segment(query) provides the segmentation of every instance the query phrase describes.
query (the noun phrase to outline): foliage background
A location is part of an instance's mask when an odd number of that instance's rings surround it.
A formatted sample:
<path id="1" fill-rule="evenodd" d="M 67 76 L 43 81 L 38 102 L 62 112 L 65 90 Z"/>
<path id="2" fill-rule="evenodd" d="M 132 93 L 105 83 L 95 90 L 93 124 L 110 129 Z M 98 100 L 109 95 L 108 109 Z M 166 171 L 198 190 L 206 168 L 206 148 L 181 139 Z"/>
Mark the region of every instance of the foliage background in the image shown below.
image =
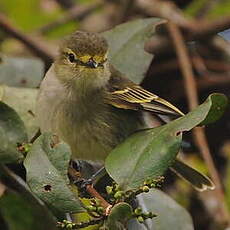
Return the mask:
<path id="1" fill-rule="evenodd" d="M 56 54 L 59 41 L 62 37 L 77 29 L 101 32 L 110 29 L 123 22 L 138 18 L 145 18 L 151 16 L 159 16 L 174 19 L 172 14 L 168 16 L 161 12 L 155 15 L 144 7 L 144 3 L 149 1 L 133 0 L 59 0 L 18 0 L 8 1 L 2 0 L 0 4 L 0 49 L 2 57 L 6 55 L 9 59 L 8 64 L 0 63 L 0 82 L 11 86 L 30 87 L 38 87 L 45 70 L 50 66 L 52 57 Z M 230 51 L 229 44 L 218 37 L 214 37 L 217 41 L 214 46 L 209 36 L 204 36 L 195 48 L 191 42 L 189 46 L 190 56 L 196 83 L 200 103 L 212 92 L 220 92 L 230 97 L 230 74 L 229 59 Z M 153 51 L 154 58 L 146 73 L 145 78 L 142 83 L 145 88 L 152 91 L 176 105 L 184 112 L 189 111 L 189 101 L 178 61 L 172 43 L 170 48 L 163 52 Z M 220 201 L 213 192 L 197 193 L 188 185 L 169 172 L 166 176 L 166 181 L 163 186 L 163 190 L 189 210 L 193 218 L 195 229 L 224 229 L 223 219 L 218 214 L 218 205 Z M 209 148 L 221 181 L 229 213 L 230 207 L 230 125 L 229 121 L 230 113 L 229 108 L 220 121 L 207 127 L 206 132 Z M 185 18 L 196 18 L 197 27 L 202 25 L 197 22 L 217 20 L 229 15 L 230 11 L 230 2 L 226 0 L 215 1 L 211 0 L 203 0 L 185 1 L 179 0 L 174 2 L 178 8 L 174 8 L 175 12 L 180 9 Z M 23 207 L 27 204 L 10 188 L 6 196 L 4 192 L 7 186 L 3 182 L 0 186 L 0 207 L 0 229 L 7 229 L 3 217 L 8 217 L 9 223 L 14 223 L 13 219 L 17 218 L 21 221 L 25 221 L 21 226 L 27 226 L 29 222 L 34 222 L 33 217 L 26 219 L 20 218 L 19 211 L 15 209 L 15 213 L 9 213 L 9 209 L 5 208 L 5 204 L 16 206 L 21 202 L 23 211 L 35 207 Z M 208 165 L 202 158 L 197 143 L 192 135 L 188 133 L 185 137 L 186 143 L 182 155 L 186 162 L 205 173 L 208 173 Z M 13 170 L 23 178 L 26 174 L 21 167 L 10 165 Z M 159 32 L 157 39 L 161 40 L 169 35 L 164 30 Z M 19 98 L 30 106 L 30 89 L 28 89 L 28 97 Z M 28 122 L 34 116 L 25 111 L 25 118 Z M 6 101 L 17 106 L 17 102 L 6 96 Z M 19 37 L 7 29 L 10 25 L 11 29 L 15 29 Z M 29 132 L 31 137 L 37 127 L 32 127 Z M 13 91 L 9 90 L 8 95 L 16 94 L 18 88 Z M 18 226 L 10 226 L 9 229 L 19 229 Z M 185 35 L 189 31 L 182 25 Z M 36 51 L 36 47 L 41 48 L 40 52 Z M 24 66 L 19 72 L 18 66 Z M 229 20 L 225 27 L 230 26 Z M 9 73 L 13 77 L 8 79 Z M 29 44 L 35 44 L 35 48 Z M 22 57 L 26 58 L 23 62 Z"/>

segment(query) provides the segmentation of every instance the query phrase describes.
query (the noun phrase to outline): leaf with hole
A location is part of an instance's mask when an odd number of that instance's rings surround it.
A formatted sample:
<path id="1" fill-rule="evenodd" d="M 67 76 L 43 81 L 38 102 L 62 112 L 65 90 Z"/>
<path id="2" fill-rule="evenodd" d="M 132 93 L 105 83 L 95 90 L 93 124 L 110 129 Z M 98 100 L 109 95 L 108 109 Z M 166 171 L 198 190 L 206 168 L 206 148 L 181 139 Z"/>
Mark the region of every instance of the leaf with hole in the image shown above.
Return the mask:
<path id="1" fill-rule="evenodd" d="M 70 186 L 68 181 L 67 174 L 68 164 L 70 159 L 71 153 L 70 149 L 68 145 L 62 142 L 57 142 L 57 137 L 52 135 L 49 133 L 44 133 L 36 140 L 26 158 L 24 164 L 27 174 L 27 182 L 32 191 L 42 200 L 54 209 L 60 212 L 65 213 L 69 212 L 73 213 L 80 212 L 84 211 L 76 194 L 72 190 Z"/>
<path id="2" fill-rule="evenodd" d="M 165 125 L 156 128 L 140 131 L 132 135 L 119 145 L 110 153 L 105 162 L 105 166 L 107 171 L 112 178 L 125 190 L 136 188 L 142 185 L 147 178 L 155 178 L 164 174 L 164 173 L 174 162 L 180 148 L 182 139 L 182 132 L 191 130 L 191 129 L 200 124 L 205 125 L 215 121 L 221 117 L 228 103 L 227 98 L 221 94 L 211 94 L 205 102 L 189 113 Z"/>

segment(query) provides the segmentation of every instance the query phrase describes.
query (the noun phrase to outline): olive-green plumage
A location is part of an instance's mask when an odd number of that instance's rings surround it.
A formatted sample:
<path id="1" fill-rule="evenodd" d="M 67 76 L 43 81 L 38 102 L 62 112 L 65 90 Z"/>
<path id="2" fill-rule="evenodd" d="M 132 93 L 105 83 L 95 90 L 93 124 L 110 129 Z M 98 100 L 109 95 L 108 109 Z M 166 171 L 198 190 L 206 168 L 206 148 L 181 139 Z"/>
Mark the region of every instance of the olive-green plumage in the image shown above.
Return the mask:
<path id="1" fill-rule="evenodd" d="M 77 31 L 69 37 L 64 40 L 60 47 L 59 55 L 45 77 L 41 84 L 37 105 L 37 115 L 40 126 L 42 132 L 47 131 L 51 131 L 56 134 L 62 139 L 70 145 L 74 157 L 80 159 L 103 162 L 110 151 L 118 144 L 135 131 L 145 128 L 149 126 L 143 118 L 143 111 L 151 113 L 181 116 L 184 114 L 173 105 L 161 98 L 145 90 L 128 79 L 111 65 L 107 59 L 108 46 L 106 40 L 96 33 L 83 32 Z M 203 183 L 207 187 L 212 187 L 212 183 L 205 177 L 206 181 L 198 185 L 201 191 L 204 187 Z M 185 178 L 189 181 L 188 170 Z"/>

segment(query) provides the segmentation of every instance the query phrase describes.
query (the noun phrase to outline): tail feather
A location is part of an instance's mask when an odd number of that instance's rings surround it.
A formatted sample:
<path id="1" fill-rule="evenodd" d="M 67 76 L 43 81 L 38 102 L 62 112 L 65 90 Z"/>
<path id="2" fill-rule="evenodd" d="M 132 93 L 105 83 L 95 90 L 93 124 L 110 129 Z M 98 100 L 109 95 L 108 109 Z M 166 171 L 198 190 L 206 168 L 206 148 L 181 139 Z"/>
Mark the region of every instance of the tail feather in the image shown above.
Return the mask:
<path id="1" fill-rule="evenodd" d="M 211 190 L 215 189 L 215 186 L 213 182 L 206 176 L 197 171 L 189 166 L 178 160 L 176 160 L 172 167 L 170 169 L 176 174 L 180 177 L 184 179 L 192 185 L 196 190 L 200 191 L 204 191 L 209 189 Z"/>

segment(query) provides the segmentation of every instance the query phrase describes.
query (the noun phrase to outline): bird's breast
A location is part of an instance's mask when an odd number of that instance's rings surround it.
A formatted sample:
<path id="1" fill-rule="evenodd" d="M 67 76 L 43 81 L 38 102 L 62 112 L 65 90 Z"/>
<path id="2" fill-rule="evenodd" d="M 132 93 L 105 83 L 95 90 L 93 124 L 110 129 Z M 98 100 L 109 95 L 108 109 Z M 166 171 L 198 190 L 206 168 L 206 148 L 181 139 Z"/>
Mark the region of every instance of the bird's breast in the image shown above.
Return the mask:
<path id="1" fill-rule="evenodd" d="M 61 136 L 71 147 L 74 157 L 80 159 L 96 161 L 103 161 L 111 150 L 133 132 L 138 129 L 139 123 L 139 119 L 136 112 L 117 109 L 104 103 L 102 98 L 98 98 L 95 101 L 95 96 L 85 104 L 83 103 L 63 104 L 64 108 L 60 109 L 60 111 L 56 113 L 58 117 L 57 118 L 58 131 Z"/>

